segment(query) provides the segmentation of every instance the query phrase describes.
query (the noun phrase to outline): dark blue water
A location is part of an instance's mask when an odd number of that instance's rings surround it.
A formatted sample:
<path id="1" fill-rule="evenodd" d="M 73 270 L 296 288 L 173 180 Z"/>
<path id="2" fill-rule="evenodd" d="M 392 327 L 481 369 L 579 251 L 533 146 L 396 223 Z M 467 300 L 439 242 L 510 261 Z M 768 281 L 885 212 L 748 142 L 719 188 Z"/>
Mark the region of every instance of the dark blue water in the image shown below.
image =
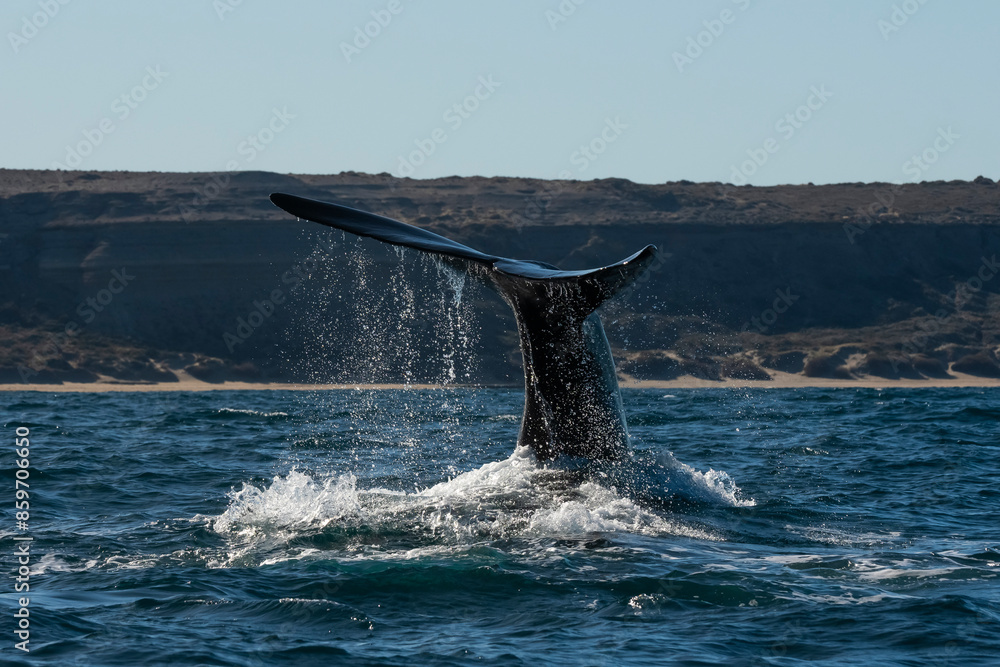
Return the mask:
<path id="1" fill-rule="evenodd" d="M 31 535 L 30 655 L 16 650 L 14 578 L 3 584 L 0 659 L 11 665 L 516 665 L 791 664 L 1000 665 L 1000 390 L 645 390 L 624 392 L 636 457 L 618 468 L 541 469 L 526 452 L 514 452 L 521 400 L 520 391 L 455 389 L 435 391 L 232 392 L 91 394 L 2 393 L 5 485 L 2 562 L 6 573 L 16 572 L 13 536 Z M 30 427 L 31 512 L 28 532 L 15 529 L 15 427 Z"/>

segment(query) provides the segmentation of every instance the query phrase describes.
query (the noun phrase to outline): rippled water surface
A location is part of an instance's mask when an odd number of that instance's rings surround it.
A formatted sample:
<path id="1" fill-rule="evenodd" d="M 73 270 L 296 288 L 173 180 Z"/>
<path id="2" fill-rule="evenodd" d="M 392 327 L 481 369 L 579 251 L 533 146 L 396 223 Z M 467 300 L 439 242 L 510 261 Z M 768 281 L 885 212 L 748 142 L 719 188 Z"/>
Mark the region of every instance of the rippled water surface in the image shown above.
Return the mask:
<path id="1" fill-rule="evenodd" d="M 31 654 L 15 651 L 13 578 L 3 591 L 3 662 L 24 665 L 510 665 L 797 664 L 1000 665 L 1000 390 L 635 390 L 623 392 L 635 449 L 633 458 L 614 466 L 572 461 L 545 467 L 515 447 L 522 397 L 519 391 L 450 389 L 433 391 L 242 392 L 83 394 L 4 393 L 8 510 L 2 528 L 5 571 L 15 572 L 14 431 L 21 424 L 31 429 Z"/>

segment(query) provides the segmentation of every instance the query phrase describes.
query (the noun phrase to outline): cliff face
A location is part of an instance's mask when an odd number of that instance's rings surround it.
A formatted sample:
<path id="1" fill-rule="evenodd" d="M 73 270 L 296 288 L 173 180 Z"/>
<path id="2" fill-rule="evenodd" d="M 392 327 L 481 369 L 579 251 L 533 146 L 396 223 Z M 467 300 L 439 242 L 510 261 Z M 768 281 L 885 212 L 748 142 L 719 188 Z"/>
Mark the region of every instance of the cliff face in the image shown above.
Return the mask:
<path id="1" fill-rule="evenodd" d="M 6 341 L 0 381 L 86 379 L 104 375 L 136 380 L 168 379 L 184 367 L 195 376 L 334 380 L 466 380 L 520 382 L 513 319 L 492 293 L 467 285 L 458 300 L 448 272 L 409 253 L 401 260 L 391 249 L 290 217 L 271 205 L 266 196 L 275 190 L 334 201 L 413 223 L 493 254 L 550 262 L 566 269 L 601 267 L 653 242 L 665 253 L 645 282 L 608 310 L 608 332 L 626 372 L 653 378 L 689 373 L 712 376 L 765 373 L 761 365 L 819 374 L 932 374 L 958 361 L 985 374 L 994 373 L 1000 303 L 1000 188 L 993 181 L 745 188 L 684 182 L 647 186 L 620 180 L 561 182 L 506 178 L 393 179 L 383 175 L 294 176 L 263 173 L 193 174 L 0 171 L 0 334 Z"/>

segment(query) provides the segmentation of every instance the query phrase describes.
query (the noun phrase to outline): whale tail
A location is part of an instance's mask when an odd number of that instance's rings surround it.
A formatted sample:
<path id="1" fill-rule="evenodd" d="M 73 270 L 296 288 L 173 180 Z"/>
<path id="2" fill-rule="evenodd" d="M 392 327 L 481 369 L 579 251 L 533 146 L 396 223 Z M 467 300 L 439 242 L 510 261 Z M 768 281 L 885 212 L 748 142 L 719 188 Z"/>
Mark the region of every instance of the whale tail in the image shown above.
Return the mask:
<path id="1" fill-rule="evenodd" d="M 393 245 L 411 248 L 438 255 L 454 266 L 469 269 L 469 263 L 492 268 L 492 280 L 504 295 L 514 296 L 522 293 L 538 297 L 536 280 L 564 287 L 574 284 L 579 288 L 579 307 L 592 311 L 627 287 L 642 274 L 657 255 L 656 246 L 649 245 L 627 258 L 611 265 L 595 269 L 575 271 L 565 271 L 546 263 L 529 260 L 514 260 L 484 253 L 429 231 L 396 220 L 336 204 L 275 192 L 269 199 L 278 207 L 295 216 L 361 236 L 372 238 Z"/>
<path id="2" fill-rule="evenodd" d="M 270 201 L 292 215 L 358 235 L 436 255 L 449 264 L 480 278 L 496 289 L 514 311 L 519 333 L 525 374 L 525 410 L 518 444 L 531 446 L 540 460 L 566 455 L 605 459 L 618 457 L 627 449 L 628 437 L 610 347 L 595 309 L 639 279 L 656 257 L 657 249 L 651 245 L 615 264 L 591 270 L 565 271 L 544 262 L 511 259 L 487 254 L 431 232 L 388 218 L 339 205 L 275 192 Z"/>

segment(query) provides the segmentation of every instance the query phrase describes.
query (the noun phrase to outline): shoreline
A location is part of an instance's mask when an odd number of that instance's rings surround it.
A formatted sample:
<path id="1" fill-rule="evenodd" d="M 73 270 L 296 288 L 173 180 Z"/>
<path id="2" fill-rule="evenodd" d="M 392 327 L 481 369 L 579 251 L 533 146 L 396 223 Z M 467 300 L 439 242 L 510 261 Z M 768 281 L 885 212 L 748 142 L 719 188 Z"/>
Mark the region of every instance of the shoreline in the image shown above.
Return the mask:
<path id="1" fill-rule="evenodd" d="M 25 391 L 74 393 L 141 392 L 265 391 L 272 390 L 304 391 L 353 390 L 421 390 L 467 388 L 513 388 L 520 389 L 522 385 L 477 385 L 395 384 L 389 383 L 367 384 L 356 383 L 340 384 L 316 384 L 249 382 L 226 382 L 212 383 L 200 381 L 189 377 L 177 382 L 143 382 L 101 381 L 88 383 L 38 384 L 0 384 L 0 392 L 12 392 Z M 971 388 L 1000 387 L 1000 378 L 987 378 L 956 373 L 949 378 L 919 379 L 889 379 L 870 376 L 850 380 L 830 378 L 816 378 L 770 370 L 773 380 L 745 380 L 727 379 L 715 381 L 686 376 L 671 380 L 650 380 L 640 381 L 629 378 L 620 379 L 621 389 L 694 389 L 715 388 L 738 389 L 852 388 Z"/>

